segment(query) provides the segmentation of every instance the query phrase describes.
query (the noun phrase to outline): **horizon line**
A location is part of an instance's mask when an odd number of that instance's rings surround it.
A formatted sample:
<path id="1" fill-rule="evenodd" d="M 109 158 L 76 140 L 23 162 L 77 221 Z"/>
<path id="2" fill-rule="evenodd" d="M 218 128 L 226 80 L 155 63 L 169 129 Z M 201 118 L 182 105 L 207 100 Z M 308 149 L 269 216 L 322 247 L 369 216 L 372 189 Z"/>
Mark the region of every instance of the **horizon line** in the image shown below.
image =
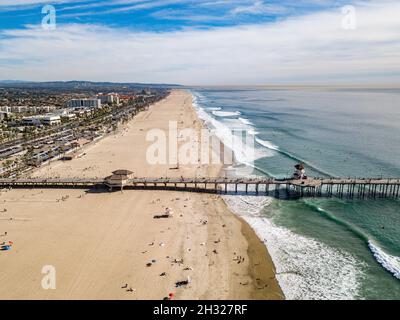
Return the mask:
<path id="1" fill-rule="evenodd" d="M 295 83 L 272 83 L 244 84 L 187 84 L 171 83 L 151 82 L 129 81 L 121 81 L 99 80 L 39 80 L 41 81 L 33 80 L 20 80 L 0 79 L 0 84 L 6 84 L 43 83 L 59 82 L 63 83 L 72 82 L 87 82 L 96 84 L 97 83 L 124 84 L 152 85 L 167 86 L 176 86 L 189 88 L 198 87 L 393 87 L 400 88 L 400 83 L 359 83 L 355 82 L 343 83 L 336 82 L 328 83 L 301 83 L 303 82 Z"/>

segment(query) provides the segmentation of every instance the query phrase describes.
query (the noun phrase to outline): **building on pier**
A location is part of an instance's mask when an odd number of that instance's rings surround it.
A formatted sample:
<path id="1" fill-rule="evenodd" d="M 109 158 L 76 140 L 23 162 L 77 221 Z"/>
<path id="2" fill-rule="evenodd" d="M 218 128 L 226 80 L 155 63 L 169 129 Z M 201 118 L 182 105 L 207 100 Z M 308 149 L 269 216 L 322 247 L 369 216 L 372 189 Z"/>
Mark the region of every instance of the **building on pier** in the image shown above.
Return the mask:
<path id="1" fill-rule="evenodd" d="M 127 185 L 128 181 L 132 178 L 133 174 L 134 173 L 128 170 L 118 170 L 113 172 L 111 176 L 105 178 L 104 183 L 104 184 L 111 189 L 116 188 L 123 189 L 123 187 Z"/>
<path id="2" fill-rule="evenodd" d="M 297 164 L 296 166 L 295 164 L 295 169 L 296 169 L 293 175 L 293 178 L 296 179 L 300 180 L 307 179 L 305 168 L 306 167 L 302 164 Z"/>

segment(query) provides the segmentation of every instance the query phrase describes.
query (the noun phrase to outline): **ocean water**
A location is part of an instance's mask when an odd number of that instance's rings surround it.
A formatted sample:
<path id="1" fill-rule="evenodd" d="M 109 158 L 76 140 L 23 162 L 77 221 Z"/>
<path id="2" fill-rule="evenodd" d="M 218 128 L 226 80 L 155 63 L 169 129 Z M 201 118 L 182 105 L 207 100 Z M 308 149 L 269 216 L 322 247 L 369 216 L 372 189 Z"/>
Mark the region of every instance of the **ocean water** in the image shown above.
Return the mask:
<path id="1" fill-rule="evenodd" d="M 237 150 L 235 175 L 269 176 L 279 178 L 290 176 L 296 163 L 304 162 L 309 176 L 361 177 L 400 177 L 400 89 L 282 88 L 192 88 L 194 103 L 201 118 L 213 129 L 223 142 L 229 143 L 230 139 L 227 129 L 243 129 L 254 138 L 256 151 L 252 154 Z M 369 200 L 319 199 L 282 200 L 261 196 L 223 196 L 231 209 L 247 221 L 265 243 L 276 266 L 278 281 L 288 299 L 400 299 L 400 201 L 384 199 Z"/>

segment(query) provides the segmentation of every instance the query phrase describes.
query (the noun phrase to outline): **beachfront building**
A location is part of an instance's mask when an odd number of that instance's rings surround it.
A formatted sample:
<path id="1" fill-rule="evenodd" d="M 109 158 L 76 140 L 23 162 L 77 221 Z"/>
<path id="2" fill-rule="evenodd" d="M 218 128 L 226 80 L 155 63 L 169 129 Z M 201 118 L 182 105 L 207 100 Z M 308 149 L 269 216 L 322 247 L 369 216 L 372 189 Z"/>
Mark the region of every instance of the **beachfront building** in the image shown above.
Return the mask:
<path id="1" fill-rule="evenodd" d="M 110 188 L 110 190 L 117 188 L 122 190 L 125 185 L 127 184 L 128 180 L 132 178 L 133 174 L 134 173 L 128 170 L 118 170 L 113 172 L 111 176 L 105 178 L 104 183 L 106 186 Z"/>
<path id="2" fill-rule="evenodd" d="M 38 117 L 26 117 L 22 119 L 22 125 L 25 126 L 40 126 L 41 124 L 40 118 Z"/>
<path id="3" fill-rule="evenodd" d="M 92 99 L 72 99 L 68 102 L 68 106 L 72 108 L 100 108 L 101 106 L 101 100 L 96 98 Z"/>
<path id="4" fill-rule="evenodd" d="M 48 112 L 52 112 L 56 110 L 56 106 L 2 106 L 1 108 L 0 106 L 0 111 L 10 113 L 33 113 Z"/>
<path id="5" fill-rule="evenodd" d="M 119 97 L 119 101 L 123 103 L 129 103 L 130 101 L 134 101 L 136 97 L 135 95 L 120 95 Z"/>
<path id="6" fill-rule="evenodd" d="M 113 105 L 114 104 L 119 105 L 120 101 L 120 99 L 119 94 L 115 93 L 111 93 L 105 94 L 101 93 L 97 95 L 97 99 L 98 97 L 101 101 L 101 103 Z"/>
<path id="7" fill-rule="evenodd" d="M 41 118 L 41 122 L 45 125 L 56 125 L 61 124 L 61 120 L 60 116 L 56 115 L 46 115 Z"/>
<path id="8" fill-rule="evenodd" d="M 148 88 L 144 89 L 141 91 L 142 96 L 143 95 L 147 95 L 148 96 L 152 95 L 152 91 Z"/>
<path id="9" fill-rule="evenodd" d="M 2 121 L 9 118 L 10 114 L 9 112 L 4 111 L 0 111 L 0 121 Z"/>
<path id="10" fill-rule="evenodd" d="M 61 123 L 61 117 L 57 115 L 53 115 L 49 114 L 51 115 L 41 115 L 28 117 L 24 117 L 22 120 L 22 125 L 26 126 L 30 126 L 49 125 L 57 125 Z"/>
<path id="11" fill-rule="evenodd" d="M 60 116 L 62 120 L 69 121 L 75 119 L 76 119 L 77 115 L 73 113 L 65 113 L 67 114 L 63 114 Z"/>

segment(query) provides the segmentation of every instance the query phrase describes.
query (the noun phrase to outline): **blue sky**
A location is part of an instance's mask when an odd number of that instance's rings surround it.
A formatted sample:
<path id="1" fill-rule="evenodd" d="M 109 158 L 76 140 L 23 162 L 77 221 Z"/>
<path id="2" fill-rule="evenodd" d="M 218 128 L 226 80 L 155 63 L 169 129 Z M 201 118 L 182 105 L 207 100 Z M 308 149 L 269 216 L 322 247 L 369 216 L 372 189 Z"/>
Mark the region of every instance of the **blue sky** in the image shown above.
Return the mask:
<path id="1" fill-rule="evenodd" d="M 103 24 L 115 27 L 128 27 L 143 30 L 169 31 L 187 27 L 206 28 L 221 26 L 230 26 L 270 22 L 289 17 L 318 11 L 330 8 L 338 8 L 353 1 L 345 0 L 300 0 L 296 1 L 280 0 L 263 1 L 259 0 L 119 0 L 55 0 L 51 1 L 41 0 L 3 0 L 0 4 L 0 19 L 2 28 L 21 28 L 27 24 L 39 24 L 42 18 L 41 9 L 46 3 L 54 5 L 57 10 L 57 18 L 59 23 L 80 23 Z"/>
<path id="2" fill-rule="evenodd" d="M 0 0 L 0 79 L 49 80 L 82 80 L 180 83 L 185 84 L 253 84 L 276 83 L 398 82 L 400 78 L 399 54 L 400 1 L 385 0 L 183 0 Z M 44 16 L 41 11 L 45 4 L 52 4 L 56 10 L 56 29 L 44 30 L 41 23 Z M 343 21 L 353 12 L 357 27 L 348 29 L 343 27 Z"/>

